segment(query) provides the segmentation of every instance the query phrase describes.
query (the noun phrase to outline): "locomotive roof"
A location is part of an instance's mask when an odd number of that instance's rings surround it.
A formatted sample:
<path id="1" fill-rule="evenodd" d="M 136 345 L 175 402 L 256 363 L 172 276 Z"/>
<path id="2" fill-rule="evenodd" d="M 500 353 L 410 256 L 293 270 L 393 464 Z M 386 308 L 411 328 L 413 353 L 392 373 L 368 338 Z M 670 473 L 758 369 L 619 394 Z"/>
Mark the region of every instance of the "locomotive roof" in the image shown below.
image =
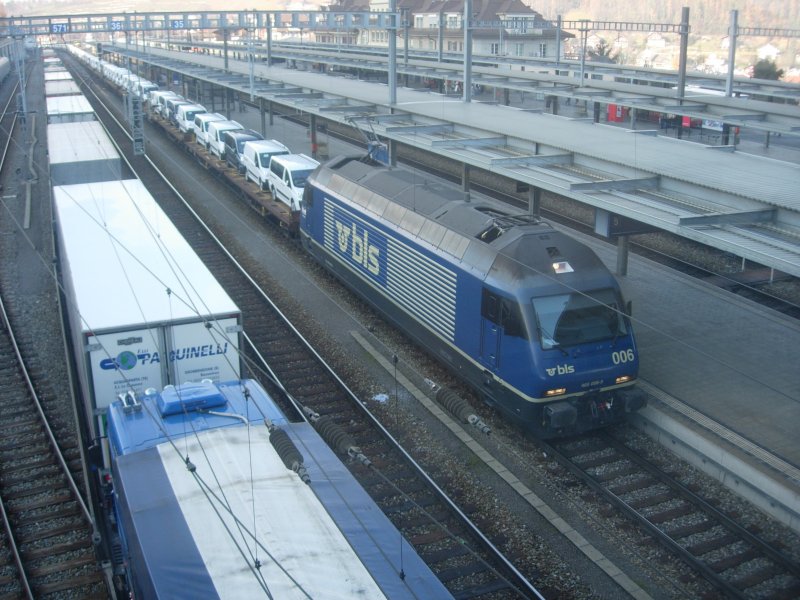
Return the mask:
<path id="1" fill-rule="evenodd" d="M 461 191 L 423 177 L 413 172 L 397 169 L 378 168 L 357 160 L 347 160 L 338 167 L 334 167 L 337 173 L 367 189 L 415 213 L 437 222 L 449 229 L 471 238 L 477 238 L 499 219 L 507 219 L 512 216 L 484 202 L 471 200 L 469 195 Z M 547 230 L 553 230 L 550 226 L 537 220 L 523 219 L 527 225 L 537 225 Z"/>
<path id="2" fill-rule="evenodd" d="M 183 598 L 264 598 L 264 584 L 274 598 L 402 599 L 451 597 L 412 548 L 397 542 L 400 534 L 308 423 L 289 423 L 268 394 L 255 381 L 245 380 L 206 385 L 225 401 L 212 412 L 189 410 L 165 415 L 158 394 L 141 396 L 141 409 L 127 410 L 118 400 L 108 408 L 109 437 L 114 453 L 115 485 L 136 565 L 144 597 Z M 270 441 L 265 419 L 284 430 L 301 455 L 311 481 L 307 484 L 284 464 L 280 451 Z M 251 552 L 263 562 L 256 573 Z M 190 473 L 185 463 L 190 453 L 195 467 Z M 397 576 L 401 564 L 408 577 Z M 254 548 L 254 534 L 261 547 Z"/>
<path id="3" fill-rule="evenodd" d="M 490 202 L 471 199 L 461 191 L 405 170 L 382 168 L 355 158 L 340 157 L 330 161 L 313 175 L 316 184 L 339 194 L 388 221 L 463 261 L 466 265 L 487 275 L 494 274 L 504 279 L 512 278 L 517 281 L 531 277 L 532 271 L 552 280 L 554 262 L 568 261 L 576 273 L 559 274 L 559 281 L 566 282 L 580 276 L 585 283 L 594 279 L 597 286 L 608 286 L 610 275 L 594 252 L 569 236 L 555 229 L 548 223 L 528 214 L 509 214 Z"/>

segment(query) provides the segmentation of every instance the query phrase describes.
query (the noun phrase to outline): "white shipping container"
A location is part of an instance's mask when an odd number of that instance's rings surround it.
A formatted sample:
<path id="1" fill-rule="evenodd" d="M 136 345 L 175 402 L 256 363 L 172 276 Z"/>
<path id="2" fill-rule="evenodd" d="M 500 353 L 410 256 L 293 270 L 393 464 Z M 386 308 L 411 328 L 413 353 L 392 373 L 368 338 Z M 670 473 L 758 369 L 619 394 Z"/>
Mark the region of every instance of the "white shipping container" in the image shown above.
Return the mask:
<path id="1" fill-rule="evenodd" d="M 44 77 L 45 82 L 52 81 L 60 81 L 73 80 L 72 75 L 68 71 L 64 70 L 65 71 L 45 72 Z"/>
<path id="2" fill-rule="evenodd" d="M 94 111 L 87 98 L 81 94 L 76 95 L 69 95 L 49 97 L 46 98 L 47 118 L 49 124 L 87 121 L 91 121 L 96 119 Z"/>
<path id="3" fill-rule="evenodd" d="M 241 312 L 138 179 L 53 187 L 61 270 L 66 295 L 72 336 L 88 421 L 92 423 L 92 436 L 104 435 L 102 415 L 109 404 L 128 390 L 140 395 L 148 388 L 162 389 L 166 385 L 209 379 L 218 382 L 240 378 L 239 344 Z"/>
<path id="4" fill-rule="evenodd" d="M 51 184 L 55 186 L 121 179 L 122 162 L 119 154 L 102 125 L 97 121 L 52 124 L 47 126 L 47 138 Z"/>
<path id="5" fill-rule="evenodd" d="M 49 81 L 45 82 L 45 96 L 49 98 L 54 96 L 69 95 L 81 94 L 81 90 L 74 80 L 67 80 L 63 81 Z"/>

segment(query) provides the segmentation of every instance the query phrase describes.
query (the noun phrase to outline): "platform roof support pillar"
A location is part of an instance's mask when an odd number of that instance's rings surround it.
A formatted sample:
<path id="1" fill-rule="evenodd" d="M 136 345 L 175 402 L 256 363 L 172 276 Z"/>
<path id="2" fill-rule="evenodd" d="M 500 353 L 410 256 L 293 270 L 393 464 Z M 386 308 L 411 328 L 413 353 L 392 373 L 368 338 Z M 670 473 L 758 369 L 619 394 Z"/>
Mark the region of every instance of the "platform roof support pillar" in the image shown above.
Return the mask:
<path id="1" fill-rule="evenodd" d="M 227 26 L 222 28 L 223 34 L 223 49 L 224 67 L 224 71 L 226 74 L 230 73 L 229 68 L 228 45 L 228 39 L 229 35 Z"/>
<path id="2" fill-rule="evenodd" d="M 389 0 L 389 11 L 392 15 L 390 22 L 391 23 L 388 38 L 388 72 L 389 102 L 390 106 L 397 105 L 397 37 L 398 31 L 397 14 L 397 0 Z"/>
<path id="3" fill-rule="evenodd" d="M 318 157 L 317 129 L 316 115 L 310 113 L 309 123 L 311 146 L 311 156 L 316 160 Z"/>
<path id="4" fill-rule="evenodd" d="M 267 14 L 267 62 L 267 66 L 270 67 L 272 66 L 272 15 Z"/>
<path id="5" fill-rule="evenodd" d="M 733 9 L 730 13 L 729 37 L 728 39 L 729 47 L 728 60 L 729 64 L 726 79 L 725 90 L 725 94 L 728 98 L 732 96 L 736 50 L 738 31 L 738 10 Z"/>
<path id="6" fill-rule="evenodd" d="M 471 102 L 472 72 L 472 31 L 471 26 L 472 12 L 472 0 L 465 0 L 464 5 L 464 12 L 462 17 L 464 33 L 464 49 L 463 54 L 464 58 L 463 73 L 463 102 Z"/>
<path id="7" fill-rule="evenodd" d="M 402 20 L 404 43 L 404 58 L 405 80 L 405 85 L 408 86 L 409 77 L 408 73 L 409 53 L 409 18 L 410 10 L 407 8 L 401 8 L 402 14 Z"/>
<path id="8" fill-rule="evenodd" d="M 690 12 L 689 7 L 683 7 L 681 15 L 680 34 L 679 59 L 678 80 L 677 84 L 678 90 L 678 97 L 683 100 L 685 93 L 686 72 L 687 64 L 688 43 L 689 31 L 689 16 Z"/>
<path id="9" fill-rule="evenodd" d="M 437 48 L 437 62 L 442 64 L 443 60 L 444 31 L 445 23 L 445 19 L 444 14 L 441 9 L 438 14 L 438 25 Z"/>
<path id="10" fill-rule="evenodd" d="M 627 275 L 628 267 L 629 241 L 629 235 L 621 235 L 617 237 L 617 250 L 616 273 L 617 275 L 622 277 Z"/>
<path id="11" fill-rule="evenodd" d="M 266 138 L 266 119 L 265 100 L 263 97 L 259 97 L 259 103 L 260 125 L 260 131 L 262 135 Z"/>
<path id="12" fill-rule="evenodd" d="M 534 186 L 530 186 L 528 190 L 528 204 L 529 214 L 537 217 L 540 216 L 542 189 Z"/>

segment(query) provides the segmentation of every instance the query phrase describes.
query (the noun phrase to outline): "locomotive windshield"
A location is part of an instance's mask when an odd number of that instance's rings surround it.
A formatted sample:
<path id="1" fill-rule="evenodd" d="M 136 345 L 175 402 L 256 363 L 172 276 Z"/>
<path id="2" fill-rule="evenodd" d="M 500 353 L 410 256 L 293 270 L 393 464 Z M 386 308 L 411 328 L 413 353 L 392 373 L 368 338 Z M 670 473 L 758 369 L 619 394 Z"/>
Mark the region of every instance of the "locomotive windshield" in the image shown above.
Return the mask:
<path id="1" fill-rule="evenodd" d="M 618 297 L 613 289 L 604 289 L 585 293 L 576 292 L 567 294 L 533 298 L 532 301 L 537 320 L 541 344 L 544 349 L 600 341 L 626 335 L 628 330 Z"/>

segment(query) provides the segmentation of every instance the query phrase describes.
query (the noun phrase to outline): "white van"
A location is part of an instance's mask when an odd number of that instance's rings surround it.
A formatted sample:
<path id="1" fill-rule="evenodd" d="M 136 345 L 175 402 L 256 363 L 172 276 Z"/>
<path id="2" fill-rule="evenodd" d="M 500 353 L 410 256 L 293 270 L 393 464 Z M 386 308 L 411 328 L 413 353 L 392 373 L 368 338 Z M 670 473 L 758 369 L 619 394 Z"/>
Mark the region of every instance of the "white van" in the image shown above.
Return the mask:
<path id="1" fill-rule="evenodd" d="M 175 120 L 180 131 L 185 132 L 193 131 L 194 127 L 194 119 L 197 114 L 206 113 L 206 108 L 198 104 L 187 104 L 185 105 L 178 105 L 176 113 Z"/>
<path id="2" fill-rule="evenodd" d="M 196 142 L 207 148 L 207 133 L 209 124 L 214 121 L 222 121 L 227 120 L 225 116 L 219 113 L 213 113 L 204 112 L 195 115 L 193 126 Z"/>
<path id="3" fill-rule="evenodd" d="M 195 103 L 187 100 L 181 96 L 178 96 L 174 98 L 166 98 L 164 108 L 162 108 L 161 115 L 171 123 L 177 127 L 176 116 L 178 107 L 184 105 L 191 105 Z"/>
<path id="4" fill-rule="evenodd" d="M 140 98 L 145 99 L 149 98 L 150 92 L 155 91 L 159 89 L 156 84 L 144 79 L 142 79 L 138 82 L 137 87 L 135 92 Z"/>
<path id="5" fill-rule="evenodd" d="M 269 173 L 269 188 L 274 199 L 282 201 L 294 211 L 299 210 L 306 181 L 312 172 L 320 163 L 316 160 L 303 154 L 278 155 L 271 159 Z"/>
<path id="6" fill-rule="evenodd" d="M 257 140 L 245 142 L 243 149 L 241 162 L 245 169 L 246 179 L 251 180 L 258 184 L 262 190 L 268 189 L 269 169 L 270 160 L 273 156 L 290 154 L 290 150 L 283 144 L 276 140 L 272 139 L 270 140 Z"/>
<path id="7" fill-rule="evenodd" d="M 209 124 L 207 132 L 207 149 L 214 155 L 222 159 L 225 157 L 224 152 L 225 145 L 223 135 L 227 131 L 245 129 L 239 122 L 229 120 L 223 121 L 214 121 Z"/>
<path id="8" fill-rule="evenodd" d="M 155 90 L 150 93 L 149 102 L 151 111 L 158 114 L 165 114 L 162 112 L 166 103 L 166 99 L 171 98 L 182 98 L 179 95 L 172 91 L 166 90 Z"/>

